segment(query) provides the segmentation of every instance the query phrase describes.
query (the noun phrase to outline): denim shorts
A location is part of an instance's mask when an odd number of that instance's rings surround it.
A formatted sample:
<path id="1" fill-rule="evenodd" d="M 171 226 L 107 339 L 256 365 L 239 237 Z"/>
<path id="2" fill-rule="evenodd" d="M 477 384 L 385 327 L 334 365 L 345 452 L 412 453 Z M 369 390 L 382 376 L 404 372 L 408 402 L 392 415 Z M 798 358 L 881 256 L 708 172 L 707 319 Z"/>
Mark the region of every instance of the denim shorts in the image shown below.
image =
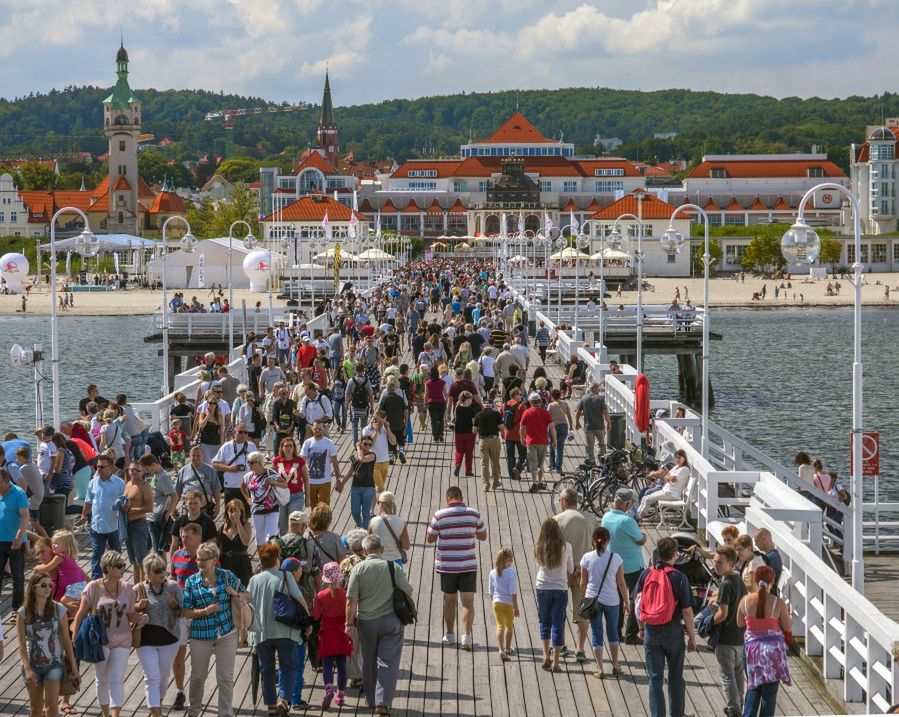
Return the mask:
<path id="1" fill-rule="evenodd" d="M 36 667 L 32 667 L 32 672 L 34 673 L 37 684 L 41 684 L 52 681 L 61 681 L 64 673 L 64 664 L 60 662 L 44 666 Z M 20 668 L 23 680 L 25 680 L 25 672 L 23 667 Z"/>
<path id="2" fill-rule="evenodd" d="M 126 548 L 129 559 L 132 565 L 139 566 L 147 555 L 151 545 L 149 526 L 146 519 L 142 518 L 129 522 L 127 526 Z"/>

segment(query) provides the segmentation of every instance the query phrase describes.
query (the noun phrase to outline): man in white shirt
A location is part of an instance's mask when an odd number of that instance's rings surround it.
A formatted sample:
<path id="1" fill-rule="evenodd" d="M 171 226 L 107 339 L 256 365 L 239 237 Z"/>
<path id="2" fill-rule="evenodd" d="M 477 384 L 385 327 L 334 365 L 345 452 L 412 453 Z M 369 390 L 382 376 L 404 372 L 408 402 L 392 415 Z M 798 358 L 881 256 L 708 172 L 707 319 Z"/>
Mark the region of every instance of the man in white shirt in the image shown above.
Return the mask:
<path id="1" fill-rule="evenodd" d="M 521 338 L 516 338 L 514 345 L 511 346 L 510 351 L 515 359 L 516 362 L 523 373 L 527 372 L 529 364 L 529 351 L 527 346 L 523 344 Z"/>
<path id="2" fill-rule="evenodd" d="M 49 480 L 49 475 L 57 449 L 51 440 L 52 436 L 55 432 L 55 428 L 48 426 L 44 426 L 36 430 L 35 434 L 39 441 L 37 456 L 37 464 L 41 474 L 45 481 Z"/>
<path id="3" fill-rule="evenodd" d="M 385 490 L 387 481 L 390 457 L 390 446 L 396 444 L 396 438 L 392 432 L 383 411 L 377 411 L 372 417 L 370 424 L 363 429 L 362 433 L 363 437 L 369 437 L 373 439 L 372 451 L 375 455 L 374 478 L 376 496 Z"/>
<path id="4" fill-rule="evenodd" d="M 240 420 L 236 425 L 234 431 L 234 438 L 222 444 L 212 461 L 213 468 L 224 476 L 224 499 L 225 503 L 235 498 L 245 502 L 241 488 L 243 477 L 247 471 L 247 456 L 257 450 L 256 444 L 248 440 L 248 433 L 246 424 Z"/>
<path id="5" fill-rule="evenodd" d="M 300 453 L 306 461 L 309 478 L 309 494 L 307 498 L 308 505 L 313 508 L 320 502 L 330 505 L 332 475 L 340 476 L 340 467 L 337 458 L 337 449 L 332 440 L 326 437 L 324 431 L 326 425 L 319 419 L 312 425 L 312 436 L 303 443 Z"/>
<path id="6" fill-rule="evenodd" d="M 282 367 L 287 365 L 288 352 L 290 347 L 291 339 L 291 332 L 285 325 L 285 321 L 280 321 L 278 327 L 275 331 L 275 339 L 278 351 L 278 362 Z"/>
<path id="7" fill-rule="evenodd" d="M 322 421 L 324 428 L 324 436 L 328 435 L 330 424 L 333 420 L 333 408 L 330 399 L 318 390 L 315 384 L 310 383 L 305 386 L 305 395 L 300 404 L 299 413 L 307 422 L 304 438 L 312 436 L 312 427 L 316 421 Z"/>

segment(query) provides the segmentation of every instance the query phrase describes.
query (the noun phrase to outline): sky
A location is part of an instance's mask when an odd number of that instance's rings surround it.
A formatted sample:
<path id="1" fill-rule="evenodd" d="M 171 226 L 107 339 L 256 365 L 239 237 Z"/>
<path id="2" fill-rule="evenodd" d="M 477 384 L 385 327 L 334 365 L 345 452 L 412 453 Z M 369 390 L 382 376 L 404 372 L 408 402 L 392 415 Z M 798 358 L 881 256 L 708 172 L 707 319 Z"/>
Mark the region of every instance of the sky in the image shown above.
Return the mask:
<path id="1" fill-rule="evenodd" d="M 329 68 L 335 106 L 462 92 L 592 86 L 642 90 L 681 88 L 785 96 L 841 97 L 899 91 L 899 0 L 602 0 L 584 1 L 493 0 L 0 0 L 0 96 L 8 98 L 76 85 L 110 86 L 114 81 L 114 58 L 122 31 L 129 54 L 132 88 L 206 89 L 261 97 L 274 101 L 320 101 L 324 70 Z"/>

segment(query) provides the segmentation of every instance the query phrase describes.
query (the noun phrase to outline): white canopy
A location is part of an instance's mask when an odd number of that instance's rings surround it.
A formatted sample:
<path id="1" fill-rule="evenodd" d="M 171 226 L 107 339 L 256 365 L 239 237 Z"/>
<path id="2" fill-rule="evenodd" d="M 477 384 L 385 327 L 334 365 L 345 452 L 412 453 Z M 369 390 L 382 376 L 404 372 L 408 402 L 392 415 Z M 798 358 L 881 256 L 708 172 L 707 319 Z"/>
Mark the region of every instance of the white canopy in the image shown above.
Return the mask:
<path id="1" fill-rule="evenodd" d="M 376 247 L 365 250 L 356 256 L 356 260 L 361 261 L 391 260 L 395 258 L 394 256 Z"/>
<path id="2" fill-rule="evenodd" d="M 331 248 L 314 256 L 314 260 L 329 260 L 333 261 L 335 254 L 335 249 Z M 355 261 L 358 257 L 348 251 L 341 249 L 340 256 L 341 261 Z"/>
<path id="3" fill-rule="evenodd" d="M 604 251 L 595 253 L 589 257 L 590 260 L 598 262 L 602 259 L 609 260 L 630 260 L 631 258 L 629 254 L 620 250 L 610 249 L 605 249 Z"/>
<path id="4" fill-rule="evenodd" d="M 293 265 L 293 269 L 305 270 L 318 269 L 325 268 L 320 265 L 316 264 L 304 263 L 300 263 L 302 264 L 297 264 Z"/>
<path id="5" fill-rule="evenodd" d="M 590 258 L 587 254 L 578 251 L 572 247 L 567 247 L 561 251 L 551 255 L 550 258 L 555 261 L 561 260 L 569 260 L 576 259 L 582 261 L 586 260 Z"/>
<path id="6" fill-rule="evenodd" d="M 517 255 L 508 259 L 509 263 L 528 263 L 530 260 L 526 257 L 521 255 Z"/>
<path id="7" fill-rule="evenodd" d="M 104 253 L 153 248 L 161 245 L 161 242 L 126 234 L 96 234 L 100 244 L 100 252 Z M 77 235 L 66 239 L 56 240 L 55 245 L 56 252 L 76 251 Z M 48 251 L 52 248 L 49 242 L 40 246 L 41 251 Z"/>

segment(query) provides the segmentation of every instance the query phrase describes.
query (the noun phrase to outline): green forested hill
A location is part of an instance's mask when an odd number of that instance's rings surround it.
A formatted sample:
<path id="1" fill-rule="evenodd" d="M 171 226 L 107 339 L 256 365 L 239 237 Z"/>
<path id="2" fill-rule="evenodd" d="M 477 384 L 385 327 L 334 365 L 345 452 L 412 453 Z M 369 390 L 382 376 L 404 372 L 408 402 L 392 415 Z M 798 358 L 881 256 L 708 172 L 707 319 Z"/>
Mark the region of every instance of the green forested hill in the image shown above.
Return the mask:
<path id="1" fill-rule="evenodd" d="M 547 136 L 573 141 L 581 152 L 591 151 L 595 137 L 620 137 L 626 144 L 615 153 L 646 160 L 680 158 L 696 161 L 701 153 L 791 151 L 808 151 L 814 143 L 845 168 L 849 143 L 863 141 L 864 125 L 878 122 L 881 115 L 899 116 L 899 94 L 831 100 L 773 97 L 673 90 L 646 92 L 591 88 L 572 88 L 559 90 L 460 94 L 336 108 L 343 152 L 352 151 L 358 159 L 455 154 L 468 137 L 485 137 L 517 107 Z M 75 87 L 0 102 L 0 156 L 47 155 L 84 150 L 99 154 L 107 148 L 101 130 L 101 102 L 109 90 L 95 87 Z M 229 107 L 255 107 L 266 103 L 261 99 L 201 91 L 138 89 L 134 93 L 144 101 L 144 131 L 176 140 L 165 152 L 173 159 L 193 159 L 203 154 L 221 155 L 224 151 L 224 124 L 202 120 L 206 112 Z M 256 157 L 293 157 L 313 141 L 319 108 L 313 107 L 305 111 L 237 118 L 234 133 L 237 154 Z M 678 132 L 674 140 L 653 140 L 653 133 Z"/>

